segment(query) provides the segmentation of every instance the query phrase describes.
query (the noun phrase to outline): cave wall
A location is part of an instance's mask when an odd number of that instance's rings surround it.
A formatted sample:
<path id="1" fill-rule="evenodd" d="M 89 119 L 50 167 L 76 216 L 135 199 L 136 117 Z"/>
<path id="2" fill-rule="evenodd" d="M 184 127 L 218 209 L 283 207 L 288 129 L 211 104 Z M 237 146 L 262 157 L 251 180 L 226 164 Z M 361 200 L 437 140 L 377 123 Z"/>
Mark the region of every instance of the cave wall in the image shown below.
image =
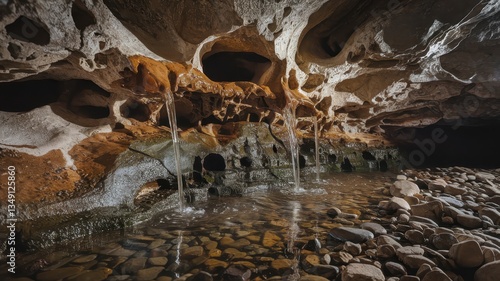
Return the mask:
<path id="1" fill-rule="evenodd" d="M 415 139 L 404 134 L 408 128 L 423 128 L 434 124 L 473 119 L 480 125 L 497 124 L 500 116 L 499 75 L 500 5 L 499 1 L 403 0 L 371 1 L 366 0 L 250 1 L 246 0 L 208 1 L 179 0 L 171 1 L 141 1 L 85 0 L 49 2 L 8 0 L 0 2 L 0 158 L 3 167 L 13 163 L 34 163 L 27 159 L 45 157 L 44 163 L 32 168 L 32 176 L 43 178 L 42 185 L 50 186 L 52 181 L 63 181 L 80 190 L 100 182 L 113 167 L 114 161 L 132 142 L 168 134 L 168 119 L 164 105 L 167 96 L 173 94 L 180 128 L 214 136 L 218 145 L 226 145 L 232 122 L 262 122 L 279 127 L 284 125 L 282 110 L 288 104 L 293 108 L 297 121 L 297 131 L 300 136 L 311 136 L 313 128 L 313 118 L 317 118 L 322 138 L 343 144 L 356 143 L 371 147 L 387 147 L 401 142 L 412 143 Z"/>

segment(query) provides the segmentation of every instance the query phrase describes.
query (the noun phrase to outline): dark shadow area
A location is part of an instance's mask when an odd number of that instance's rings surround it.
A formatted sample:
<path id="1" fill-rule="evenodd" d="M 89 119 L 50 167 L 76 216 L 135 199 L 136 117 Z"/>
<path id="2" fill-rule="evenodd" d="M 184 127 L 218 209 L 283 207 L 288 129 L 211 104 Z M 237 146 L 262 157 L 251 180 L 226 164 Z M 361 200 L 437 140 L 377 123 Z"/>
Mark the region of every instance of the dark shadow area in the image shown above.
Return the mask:
<path id="1" fill-rule="evenodd" d="M 434 125 L 419 129 L 415 129 L 410 143 L 402 144 L 400 147 L 406 163 L 402 166 L 411 166 L 416 168 L 431 167 L 442 167 L 461 166 L 477 168 L 500 168 L 500 159 L 498 147 L 500 143 L 500 120 L 490 121 L 481 120 L 482 126 L 458 126 L 458 123 L 447 125 Z"/>
<path id="2" fill-rule="evenodd" d="M 143 103 L 139 101 L 133 100 L 129 100 L 123 104 L 120 108 L 121 115 L 126 118 L 132 118 L 138 120 L 136 121 L 144 122 L 148 120 L 151 113 L 151 111 L 146 104 Z"/>
<path id="3" fill-rule="evenodd" d="M 80 30 L 82 30 L 86 28 L 86 27 L 97 23 L 96 19 L 92 13 L 85 5 L 81 0 L 77 0 L 73 3 L 71 11 L 72 17 L 76 27 Z"/>
<path id="4" fill-rule="evenodd" d="M 247 81 L 257 83 L 263 74 L 271 65 L 270 60 L 253 52 L 220 52 L 204 57 L 203 60 L 203 70 L 207 77 L 216 82 L 224 82 Z"/>
<path id="5" fill-rule="evenodd" d="M 22 41 L 29 42 L 39 45 L 46 45 L 50 43 L 50 34 L 47 29 L 37 22 L 24 16 L 21 16 L 12 23 L 4 27 L 8 33 L 12 38 Z"/>
<path id="6" fill-rule="evenodd" d="M 55 80 L 33 80 L 29 81 L 0 83 L 0 111 L 15 112 L 26 112 L 52 103 L 57 101 L 61 93 L 59 85 L 60 82 Z"/>

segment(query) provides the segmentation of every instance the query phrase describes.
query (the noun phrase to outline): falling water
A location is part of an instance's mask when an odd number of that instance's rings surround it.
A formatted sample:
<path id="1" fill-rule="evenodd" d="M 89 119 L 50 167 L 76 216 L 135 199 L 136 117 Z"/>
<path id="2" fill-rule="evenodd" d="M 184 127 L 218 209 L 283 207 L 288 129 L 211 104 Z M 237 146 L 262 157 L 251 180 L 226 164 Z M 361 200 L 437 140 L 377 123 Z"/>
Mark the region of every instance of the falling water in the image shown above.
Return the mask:
<path id="1" fill-rule="evenodd" d="M 314 122 L 314 127 L 315 145 L 315 151 L 316 169 L 316 181 L 319 182 L 320 180 L 320 168 L 319 149 L 319 141 L 318 122 L 317 117 L 315 117 L 313 118 Z"/>
<path id="2" fill-rule="evenodd" d="M 298 225 L 299 213 L 301 206 L 300 202 L 293 201 L 289 203 L 292 205 L 292 215 L 290 223 L 290 229 L 288 235 L 288 244 L 287 251 L 293 254 L 292 267 L 292 275 L 288 276 L 287 281 L 295 281 L 300 279 L 299 268 L 299 257 L 300 253 L 298 248 L 295 246 L 295 242 L 298 236 L 300 229 Z"/>
<path id="3" fill-rule="evenodd" d="M 170 91 L 166 96 L 166 107 L 170 125 L 175 159 L 177 176 L 178 188 L 179 204 L 181 213 L 184 209 L 184 197 L 182 176 L 180 164 L 180 150 L 178 134 L 177 129 L 177 125 L 175 107 L 173 95 Z"/>
<path id="4" fill-rule="evenodd" d="M 293 173 L 295 184 L 295 190 L 299 191 L 300 177 L 299 155 L 298 150 L 299 150 L 297 138 L 295 132 L 296 124 L 296 120 L 294 111 L 289 104 L 287 105 L 284 110 L 283 118 L 284 117 L 285 124 L 287 128 L 289 136 L 290 147 L 292 158 L 292 163 Z"/>

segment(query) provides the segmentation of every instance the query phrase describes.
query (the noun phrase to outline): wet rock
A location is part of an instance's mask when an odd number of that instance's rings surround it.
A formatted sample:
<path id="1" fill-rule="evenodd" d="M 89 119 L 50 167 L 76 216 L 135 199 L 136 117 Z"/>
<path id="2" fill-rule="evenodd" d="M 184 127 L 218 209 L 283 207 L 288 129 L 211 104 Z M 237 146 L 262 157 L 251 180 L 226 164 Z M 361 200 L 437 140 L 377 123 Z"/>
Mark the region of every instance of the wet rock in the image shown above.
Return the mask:
<path id="1" fill-rule="evenodd" d="M 306 268 L 310 268 L 314 266 L 316 266 L 320 264 L 320 258 L 316 255 L 306 255 L 304 259 L 302 261 L 303 266 Z"/>
<path id="2" fill-rule="evenodd" d="M 377 238 L 377 244 L 380 245 L 390 245 L 394 247 L 394 249 L 398 249 L 402 247 L 402 245 L 394 239 L 391 237 L 387 235 L 382 235 Z"/>
<path id="3" fill-rule="evenodd" d="M 262 243 L 264 247 L 271 247 L 278 243 L 281 239 L 280 237 L 273 232 L 271 231 L 266 231 L 264 234 Z"/>
<path id="4" fill-rule="evenodd" d="M 80 264 L 89 262 L 95 259 L 98 256 L 95 254 L 91 254 L 93 255 L 88 255 L 79 257 L 71 261 L 74 263 L 76 263 Z"/>
<path id="5" fill-rule="evenodd" d="M 205 265 L 209 271 L 213 271 L 218 268 L 225 268 L 229 265 L 228 264 L 227 262 L 216 259 L 211 258 L 211 259 L 206 260 L 204 264 L 206 264 Z"/>
<path id="6" fill-rule="evenodd" d="M 458 214 L 456 218 L 456 219 L 458 223 L 466 228 L 473 229 L 482 227 L 482 220 L 479 218 L 472 215 L 462 214 Z"/>
<path id="7" fill-rule="evenodd" d="M 139 257 L 137 258 L 132 258 L 128 260 L 122 265 L 122 269 L 121 272 L 123 275 L 129 274 L 131 275 L 135 275 L 137 271 L 144 268 L 146 263 L 147 259 L 146 257 Z"/>
<path id="8" fill-rule="evenodd" d="M 331 258 L 335 263 L 340 264 L 348 264 L 353 258 L 353 256 L 352 255 L 348 253 L 343 251 L 338 251 L 340 252 L 335 252 L 331 254 L 330 255 Z"/>
<path id="9" fill-rule="evenodd" d="M 470 268 L 477 267 L 483 264 L 484 260 L 483 252 L 478 242 L 473 240 L 464 241 L 454 244 L 449 250 L 449 256 L 454 260 L 457 265 L 461 267 Z"/>
<path id="10" fill-rule="evenodd" d="M 158 266 L 156 267 L 152 267 L 144 269 L 139 270 L 137 273 L 137 280 L 142 281 L 148 280 L 152 280 L 156 278 L 164 269 L 164 267 Z"/>
<path id="11" fill-rule="evenodd" d="M 329 280 L 333 280 L 337 277 L 339 273 L 339 269 L 337 266 L 329 265 L 316 265 L 311 268 L 307 269 L 306 270 L 307 273 L 320 276 Z"/>
<path id="12" fill-rule="evenodd" d="M 331 208 L 327 210 L 327 215 L 332 218 L 336 218 L 338 215 L 342 213 L 343 212 L 339 209 L 335 207 Z"/>
<path id="13" fill-rule="evenodd" d="M 73 278 L 70 279 L 73 281 L 101 281 L 106 279 L 112 272 L 113 271 L 109 268 L 98 268 L 96 269 L 91 271 L 85 272 Z"/>
<path id="14" fill-rule="evenodd" d="M 420 281 L 420 278 L 416 277 L 418 276 L 409 275 L 405 275 L 403 276 L 398 280 L 401 281 Z"/>
<path id="15" fill-rule="evenodd" d="M 193 247 L 186 248 L 181 250 L 181 255 L 183 259 L 192 259 L 203 255 L 204 251 L 203 247 L 201 246 L 191 246 Z"/>
<path id="16" fill-rule="evenodd" d="M 363 223 L 359 226 L 363 229 L 367 230 L 371 232 L 376 236 L 387 234 L 387 230 L 381 225 L 377 223 L 369 222 L 365 222 L 367 223 Z"/>
<path id="17" fill-rule="evenodd" d="M 384 266 L 389 271 L 391 275 L 399 277 L 407 274 L 406 268 L 402 265 L 398 263 L 394 262 L 386 262 Z"/>
<path id="18" fill-rule="evenodd" d="M 207 272 L 203 271 L 201 271 L 187 278 L 186 281 L 213 281 L 213 278 L 211 274 Z"/>
<path id="19" fill-rule="evenodd" d="M 288 269 L 291 268 L 292 264 L 292 261 L 293 260 L 281 258 L 283 259 L 276 259 L 271 262 L 271 267 L 276 270 L 280 272 L 284 272 L 283 271 Z"/>
<path id="20" fill-rule="evenodd" d="M 223 253 L 224 254 L 230 257 L 235 259 L 239 259 L 243 258 L 248 255 L 244 252 L 242 252 L 234 248 L 228 248 L 224 250 Z"/>
<path id="21" fill-rule="evenodd" d="M 157 240 L 152 241 L 148 247 L 149 249 L 153 249 L 157 248 L 162 245 L 167 241 L 163 239 L 155 239 Z"/>
<path id="22" fill-rule="evenodd" d="M 380 269 L 372 265 L 358 263 L 354 263 L 346 266 L 346 267 L 342 272 L 342 281 L 358 281 L 362 280 L 367 281 L 385 281 L 385 277 Z"/>
<path id="23" fill-rule="evenodd" d="M 152 257 L 148 259 L 148 263 L 151 265 L 156 266 L 162 266 L 166 265 L 168 261 L 167 257 Z"/>
<path id="24" fill-rule="evenodd" d="M 373 238 L 374 236 L 372 232 L 362 229 L 353 228 L 345 227 L 337 227 L 339 228 L 334 228 L 330 230 L 329 234 L 334 238 L 341 241 L 349 241 L 355 243 L 361 243 Z"/>
<path id="25" fill-rule="evenodd" d="M 100 254 L 115 256 L 120 256 L 127 257 L 131 256 L 137 252 L 135 251 L 122 248 L 124 247 L 119 246 L 111 249 L 105 249 L 100 252 Z"/>
<path id="26" fill-rule="evenodd" d="M 480 210 L 479 213 L 481 216 L 485 216 L 491 219 L 496 225 L 500 225 L 500 212 L 497 210 L 489 207 L 485 207 Z"/>
<path id="27" fill-rule="evenodd" d="M 83 271 L 83 267 L 78 266 L 76 267 L 68 267 L 60 268 L 52 270 L 39 273 L 35 276 L 38 281 L 51 281 L 60 280 L 79 273 Z"/>
<path id="28" fill-rule="evenodd" d="M 432 244 L 439 250 L 449 250 L 452 245 L 456 243 L 458 243 L 458 241 L 454 235 L 450 233 L 438 233 L 440 234 L 433 235 L 431 239 Z"/>
<path id="29" fill-rule="evenodd" d="M 419 187 L 414 183 L 410 181 L 406 180 L 398 180 L 391 186 L 390 191 L 391 195 L 398 197 L 412 196 L 419 193 L 420 191 Z"/>
<path id="30" fill-rule="evenodd" d="M 232 265 L 226 269 L 222 275 L 222 279 L 225 281 L 245 281 L 250 280 L 251 274 L 251 273 L 250 269 L 240 265 Z"/>
<path id="31" fill-rule="evenodd" d="M 500 275 L 500 261 L 495 261 L 484 265 L 477 270 L 474 275 L 474 281 L 496 281 Z"/>
<path id="32" fill-rule="evenodd" d="M 301 276 L 299 280 L 300 281 L 329 281 L 329 279 L 324 278 L 324 277 L 312 275 L 304 275 L 306 276 Z"/>

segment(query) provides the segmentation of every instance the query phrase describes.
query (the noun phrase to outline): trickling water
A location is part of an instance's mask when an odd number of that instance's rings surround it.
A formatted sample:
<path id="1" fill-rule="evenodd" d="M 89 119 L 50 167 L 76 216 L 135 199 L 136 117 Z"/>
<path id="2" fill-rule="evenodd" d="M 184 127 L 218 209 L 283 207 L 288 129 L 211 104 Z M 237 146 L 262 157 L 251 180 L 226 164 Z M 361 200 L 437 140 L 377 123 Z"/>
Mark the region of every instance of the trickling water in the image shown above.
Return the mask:
<path id="1" fill-rule="evenodd" d="M 288 235 L 288 244 L 287 251 L 293 255 L 292 264 L 291 268 L 293 273 L 289 276 L 288 276 L 287 280 L 291 281 L 295 281 L 300 279 L 299 268 L 299 260 L 300 250 L 295 246 L 295 242 L 298 236 L 300 229 L 298 224 L 299 220 L 299 212 L 301 207 L 300 202 L 295 201 L 291 201 L 290 203 L 292 207 L 292 215 L 290 223 L 290 229 Z"/>
<path id="2" fill-rule="evenodd" d="M 180 149 L 177 129 L 177 125 L 175 107 L 173 94 L 170 91 L 166 96 L 166 107 L 170 125 L 173 144 L 175 162 L 176 162 L 177 181 L 178 185 L 179 206 L 181 213 L 184 209 L 184 197 L 182 176 L 180 164 Z"/>
<path id="3" fill-rule="evenodd" d="M 300 177 L 299 154 L 299 150 L 298 141 L 295 133 L 296 123 L 295 113 L 291 106 L 287 105 L 284 110 L 284 114 L 283 115 L 286 127 L 288 131 L 289 137 L 290 149 L 292 157 L 292 163 L 293 173 L 295 184 L 295 190 L 298 191 L 300 187 Z"/>
<path id="4" fill-rule="evenodd" d="M 315 144 L 315 152 L 316 170 L 316 181 L 319 182 L 320 180 L 320 168 L 319 149 L 319 141 L 318 122 L 317 117 L 315 117 L 313 118 L 314 122 L 314 126 Z"/>

